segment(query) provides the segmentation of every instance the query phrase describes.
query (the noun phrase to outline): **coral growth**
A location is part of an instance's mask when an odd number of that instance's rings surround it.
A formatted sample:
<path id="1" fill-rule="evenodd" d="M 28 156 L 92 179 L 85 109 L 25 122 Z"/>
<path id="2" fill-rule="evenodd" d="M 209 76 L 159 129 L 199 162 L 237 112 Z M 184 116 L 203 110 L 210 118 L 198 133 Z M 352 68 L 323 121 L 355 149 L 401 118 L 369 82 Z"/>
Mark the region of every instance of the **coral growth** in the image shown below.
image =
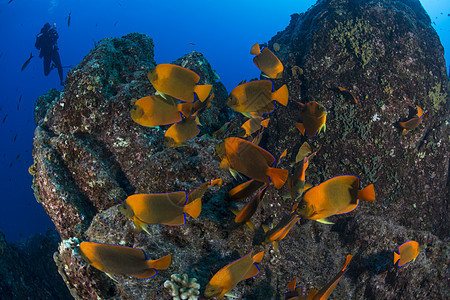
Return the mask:
<path id="1" fill-rule="evenodd" d="M 188 274 L 181 274 L 183 275 L 176 274 L 171 275 L 171 280 L 164 281 L 164 287 L 170 289 L 173 300 L 187 299 L 188 300 L 197 300 L 199 295 L 200 284 L 198 284 L 196 278 L 189 278 Z"/>

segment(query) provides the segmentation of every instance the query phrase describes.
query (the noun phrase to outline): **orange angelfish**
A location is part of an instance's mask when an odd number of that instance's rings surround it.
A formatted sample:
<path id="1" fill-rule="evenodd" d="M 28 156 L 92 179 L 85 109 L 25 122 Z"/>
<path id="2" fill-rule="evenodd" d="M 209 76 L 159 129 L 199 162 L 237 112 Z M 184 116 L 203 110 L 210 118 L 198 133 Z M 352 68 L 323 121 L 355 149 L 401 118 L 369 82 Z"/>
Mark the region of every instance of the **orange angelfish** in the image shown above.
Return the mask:
<path id="1" fill-rule="evenodd" d="M 197 116 L 193 114 L 191 117 L 185 118 L 181 121 L 170 126 L 167 130 L 165 134 L 164 141 L 164 145 L 168 147 L 175 147 L 179 146 L 183 144 L 187 141 L 197 136 L 201 132 L 197 125 L 201 125 Z"/>
<path id="2" fill-rule="evenodd" d="M 292 175 L 288 177 L 288 188 L 291 198 L 295 200 L 302 195 L 305 185 L 306 180 L 305 176 L 306 174 L 306 170 L 309 165 L 309 161 L 312 157 L 316 155 L 317 151 L 319 151 L 320 147 L 316 151 L 311 154 L 312 150 L 309 144 L 305 142 L 300 148 L 297 154 L 293 169 Z"/>
<path id="3" fill-rule="evenodd" d="M 398 122 L 399 126 L 403 128 L 402 133 L 403 134 L 405 134 L 407 131 L 412 130 L 418 127 L 421 122 L 423 118 L 423 110 L 418 106 L 416 106 L 417 110 L 417 114 L 415 116 L 408 120 L 404 122 Z"/>
<path id="4" fill-rule="evenodd" d="M 349 99 L 356 104 L 358 103 L 357 99 L 354 97 L 352 93 L 343 87 L 339 86 L 338 89 L 343 95 L 346 99 Z"/>
<path id="5" fill-rule="evenodd" d="M 177 103 L 175 99 L 169 96 L 165 99 L 159 95 L 154 95 L 141 98 L 134 103 L 134 107 L 130 111 L 131 118 L 137 123 L 143 126 L 150 127 L 154 127 L 158 126 L 171 124 L 179 122 L 183 119 L 178 109 Z"/>
<path id="6" fill-rule="evenodd" d="M 285 293 L 285 300 L 306 300 L 306 296 L 304 296 L 304 287 L 301 286 L 297 287 L 296 286 L 297 275 L 293 280 L 288 283 L 287 286 L 289 290 L 289 292 Z"/>
<path id="7" fill-rule="evenodd" d="M 257 190 L 264 184 L 263 182 L 252 179 L 248 181 L 241 184 L 230 190 L 228 194 L 229 196 L 229 201 L 237 201 L 245 198 L 249 196 L 255 192 Z"/>
<path id="8" fill-rule="evenodd" d="M 261 127 L 267 128 L 268 124 L 268 123 L 270 119 L 265 119 L 264 121 L 262 117 L 253 117 L 246 121 L 241 127 L 245 132 L 243 135 L 244 138 L 249 136 L 261 129 Z"/>
<path id="9" fill-rule="evenodd" d="M 253 57 L 253 61 L 258 68 L 268 77 L 273 79 L 277 79 L 281 78 L 284 68 L 282 63 L 272 51 L 266 47 L 261 50 L 259 44 L 255 43 L 252 47 L 250 53 L 257 56 Z"/>
<path id="10" fill-rule="evenodd" d="M 299 114 L 299 118 L 302 123 L 295 123 L 295 125 L 300 131 L 303 135 L 308 135 L 309 137 L 313 137 L 319 132 L 323 129 L 325 132 L 326 128 L 326 120 L 327 112 L 323 106 L 314 101 L 307 102 L 309 103 L 304 104 L 297 102 L 301 107 Z"/>
<path id="11" fill-rule="evenodd" d="M 275 168 L 273 166 L 276 160 L 268 151 L 252 143 L 240 138 L 231 137 L 226 139 L 220 144 L 216 145 L 216 151 L 222 160 L 220 164 L 221 168 L 229 168 L 231 172 L 236 171 L 256 180 L 270 184 L 272 181 L 274 185 L 279 190 L 285 183 L 288 176 L 288 171 L 283 169 Z"/>
<path id="12" fill-rule="evenodd" d="M 201 198 L 198 198 L 187 204 L 188 197 L 186 191 L 179 191 L 177 192 L 154 194 L 135 194 L 128 197 L 119 207 L 119 211 L 134 222 L 137 231 L 143 229 L 147 231 L 147 224 L 181 225 L 186 224 L 186 213 L 194 218 L 198 217 L 201 211 Z"/>
<path id="13" fill-rule="evenodd" d="M 314 187 L 309 189 L 305 192 L 301 201 L 296 209 L 297 214 L 303 218 L 315 220 L 322 223 L 331 224 L 326 218 L 337 214 L 342 214 L 350 212 L 357 207 L 360 199 L 372 202 L 375 201 L 375 192 L 373 184 L 371 184 L 360 191 L 360 181 L 359 177 L 352 175 L 343 175 L 341 176 L 334 177 Z"/>
<path id="14" fill-rule="evenodd" d="M 297 221 L 301 219 L 295 212 L 289 214 L 285 214 L 278 224 L 274 228 L 270 229 L 263 225 L 263 228 L 266 233 L 265 238 L 263 244 L 267 244 L 272 243 L 275 251 L 279 252 L 278 242 L 284 239 L 289 232 L 292 228 L 297 222 Z"/>
<path id="15" fill-rule="evenodd" d="M 204 292 L 205 296 L 210 297 L 223 297 L 239 283 L 240 281 L 257 276 L 260 272 L 258 267 L 256 263 L 261 261 L 265 252 L 263 251 L 253 256 L 252 257 L 253 249 L 249 254 L 229 264 L 218 271 L 211 279 L 207 285 Z"/>
<path id="16" fill-rule="evenodd" d="M 256 211 L 263 197 L 268 186 L 268 184 L 266 184 L 252 199 L 242 210 L 238 212 L 233 210 L 232 210 L 236 215 L 235 219 L 235 223 L 245 223 L 252 231 L 256 231 L 253 224 L 250 220 L 250 219 Z"/>
<path id="17" fill-rule="evenodd" d="M 200 76 L 191 70 L 172 64 L 158 64 L 155 68 L 148 73 L 148 78 L 149 80 L 157 91 L 162 94 L 171 96 L 185 102 L 194 102 L 195 99 L 194 92 L 198 97 L 202 102 L 207 98 L 213 85 L 197 85 L 200 79 Z"/>
<path id="18" fill-rule="evenodd" d="M 325 286 L 319 291 L 312 289 L 310 290 L 306 299 L 319 300 L 324 300 L 328 299 L 328 298 L 344 274 L 349 270 L 348 265 L 352 259 L 352 255 L 347 255 L 346 261 L 343 268 L 339 271 L 337 275 Z"/>
<path id="19" fill-rule="evenodd" d="M 418 255 L 420 251 L 418 242 L 414 241 L 411 240 L 399 246 L 398 251 L 398 255 L 395 251 L 394 254 L 394 266 L 398 261 L 398 267 L 401 267 L 411 261 L 414 261 Z"/>
<path id="20" fill-rule="evenodd" d="M 277 101 L 284 106 L 286 106 L 288 102 L 289 93 L 286 85 L 284 85 L 274 92 L 272 92 L 273 88 L 273 83 L 269 80 L 260 80 L 244 83 L 239 85 L 232 90 L 227 100 L 226 104 L 232 109 L 249 117 L 253 117 L 252 113 L 271 113 L 275 108 L 273 101 Z"/>
<path id="21" fill-rule="evenodd" d="M 111 274 L 120 274 L 132 276 L 137 278 L 146 279 L 154 277 L 157 273 L 157 270 L 167 269 L 171 263 L 171 256 L 170 254 L 156 260 L 148 260 L 145 252 L 141 249 L 116 245 L 111 245 L 92 242 L 82 242 L 79 246 L 79 253 L 87 263 L 88 263 L 99 270 L 104 272 L 111 277 Z"/>

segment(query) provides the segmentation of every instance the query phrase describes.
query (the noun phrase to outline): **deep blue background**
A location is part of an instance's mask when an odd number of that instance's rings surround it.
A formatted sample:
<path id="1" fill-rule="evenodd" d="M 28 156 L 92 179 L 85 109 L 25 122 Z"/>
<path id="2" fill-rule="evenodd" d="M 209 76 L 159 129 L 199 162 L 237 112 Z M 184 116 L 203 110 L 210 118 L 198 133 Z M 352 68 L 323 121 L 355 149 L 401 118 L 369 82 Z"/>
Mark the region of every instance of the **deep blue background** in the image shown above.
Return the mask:
<path id="1" fill-rule="evenodd" d="M 32 142 L 34 130 L 33 111 L 35 99 L 53 87 L 61 89 L 56 69 L 46 78 L 43 74 L 42 60 L 38 58 L 38 50 L 34 49 L 35 36 L 45 22 L 56 23 L 60 37 L 58 42 L 62 64 L 75 66 L 93 47 L 94 43 L 105 37 L 120 37 L 133 31 L 148 34 L 155 41 L 155 57 L 157 64 L 170 62 L 193 50 L 202 52 L 217 72 L 229 91 L 242 80 L 257 77 L 261 73 L 253 64 L 249 49 L 256 42 L 264 43 L 288 25 L 291 13 L 302 13 L 317 1 L 311 0 L 270 1 L 266 0 L 252 1 L 235 0 L 219 1 L 195 1 L 107 0 L 52 0 L 48 1 L 26 0 L 13 0 L 9 5 L 7 0 L 0 0 L 0 25 L 1 31 L 0 56 L 0 139 L 0 189 L 1 193 L 0 228 L 5 234 L 8 241 L 15 241 L 36 232 L 42 232 L 53 225 L 41 206 L 35 201 L 31 187 L 32 176 L 28 174 L 28 168 L 32 163 Z M 450 52 L 450 1 L 434 0 L 421 0 L 428 12 L 446 50 Z M 31 53 L 35 56 L 25 71 L 21 72 L 21 66 Z M 67 27 L 67 16 L 71 11 L 71 25 Z M 18 111 L 17 104 L 21 94 L 22 98 Z M 450 56 L 446 52 L 446 61 L 450 62 Z M 65 77 L 69 69 L 63 69 Z M 7 113 L 5 124 L 1 122 Z M 18 138 L 13 142 L 16 133 Z"/>

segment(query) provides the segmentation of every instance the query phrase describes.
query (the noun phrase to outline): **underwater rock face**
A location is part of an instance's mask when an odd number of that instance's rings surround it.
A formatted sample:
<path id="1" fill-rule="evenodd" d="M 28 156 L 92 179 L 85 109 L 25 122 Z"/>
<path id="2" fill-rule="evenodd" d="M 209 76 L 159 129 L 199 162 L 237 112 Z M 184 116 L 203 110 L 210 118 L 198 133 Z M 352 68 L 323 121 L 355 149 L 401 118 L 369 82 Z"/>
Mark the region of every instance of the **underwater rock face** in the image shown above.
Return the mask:
<path id="1" fill-rule="evenodd" d="M 372 203 L 362 203 L 350 214 L 332 217 L 333 226 L 302 219 L 280 243 L 280 254 L 275 253 L 271 245 L 261 245 L 263 234 L 260 225 L 278 221 L 292 208 L 292 201 L 281 199 L 287 191 L 270 188 L 252 220 L 257 228 L 255 234 L 245 226 L 237 227 L 224 195 L 237 184 L 228 173 L 219 169 L 219 161 L 214 149 L 219 140 L 200 136 L 177 148 L 163 147 L 164 128 L 143 128 L 130 119 L 131 100 L 155 93 L 147 78 L 147 72 L 155 66 L 152 39 L 137 33 L 101 41 L 67 77 L 65 91 L 59 95 L 49 94 L 42 98 L 40 107 L 49 107 L 45 113 L 39 110 L 34 142 L 34 186 L 39 199 L 64 240 L 75 237 L 81 240 L 143 248 L 151 260 L 172 253 L 172 265 L 149 280 L 115 275 L 116 282 L 86 263 L 63 241 L 54 260 L 74 298 L 139 299 L 173 299 L 163 284 L 174 273 L 188 275 L 199 282 L 201 295 L 211 276 L 224 266 L 250 252 L 265 251 L 258 276 L 239 283 L 231 292 L 241 299 L 282 299 L 288 282 L 298 275 L 297 285 L 319 289 L 342 267 L 347 254 L 354 254 L 350 269 L 334 290 L 331 299 L 442 299 L 446 292 L 446 270 L 448 266 L 447 235 L 448 126 L 444 120 L 448 113 L 447 80 L 442 47 L 426 13 L 418 1 L 367 1 L 331 0 L 319 2 L 304 14 L 293 15 L 290 25 L 269 42 L 270 49 L 275 42 L 281 47 L 276 54 L 286 67 L 282 78 L 274 81 L 275 89 L 287 83 L 291 98 L 302 102 L 317 101 L 328 110 L 327 131 L 307 140 L 314 146 L 323 146 L 308 167 L 307 182 L 316 185 L 331 177 L 344 174 L 360 175 L 363 186 L 374 183 L 378 199 Z M 191 191 L 203 182 L 222 177 L 224 186 L 210 188 L 203 198 L 202 211 L 198 219 L 188 218 L 185 226 L 150 225 L 150 234 L 135 231 L 132 222 L 120 213 L 117 205 L 133 193 L 161 193 L 182 190 Z M 298 106 L 291 100 L 287 107 L 277 106 L 261 143 L 276 157 L 288 148 L 288 157 L 280 165 L 287 168 L 305 139 L 293 125 L 298 119 Z M 227 93 L 208 63 L 200 53 L 193 52 L 173 62 L 196 72 L 202 77 L 200 84 L 215 84 L 213 106 L 200 116 L 203 126 L 201 134 L 214 132 L 231 116 L 225 105 Z M 393 267 L 393 251 L 408 240 L 416 240 L 423 247 L 416 261 L 402 268 Z M 413 115 L 416 104 L 424 110 L 423 120 L 418 128 L 402 136 L 394 124 Z M 357 98 L 358 104 L 350 103 L 334 89 L 342 85 Z M 299 66 L 303 71 L 293 75 L 290 69 Z"/>
<path id="2" fill-rule="evenodd" d="M 57 270 L 52 258 L 53 252 L 57 250 L 59 238 L 58 234 L 54 231 L 48 230 L 46 235 L 36 234 L 28 238 L 12 244 L 7 243 L 2 232 L 0 232 L 0 299 L 70 299 L 72 298 Z"/>

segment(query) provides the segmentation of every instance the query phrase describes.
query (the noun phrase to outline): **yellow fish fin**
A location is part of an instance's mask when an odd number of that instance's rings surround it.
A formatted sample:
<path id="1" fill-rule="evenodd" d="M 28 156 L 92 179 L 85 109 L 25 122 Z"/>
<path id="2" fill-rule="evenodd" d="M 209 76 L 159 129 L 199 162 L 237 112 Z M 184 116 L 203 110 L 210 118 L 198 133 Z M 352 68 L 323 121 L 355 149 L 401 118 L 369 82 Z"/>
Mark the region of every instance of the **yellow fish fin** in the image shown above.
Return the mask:
<path id="1" fill-rule="evenodd" d="M 300 131 L 302 135 L 305 135 L 305 128 L 303 124 L 304 123 L 294 123 L 295 127 Z"/>
<path id="2" fill-rule="evenodd" d="M 177 104 L 177 108 L 186 118 L 190 116 L 193 107 L 193 103 L 191 103 L 185 102 L 187 103 L 183 103 Z"/>
<path id="3" fill-rule="evenodd" d="M 255 55 L 259 55 L 261 52 L 260 48 L 259 43 L 255 43 L 251 48 L 250 54 Z"/>
<path id="4" fill-rule="evenodd" d="M 269 226 L 268 226 L 264 224 L 262 226 L 263 230 L 265 233 L 269 231 L 270 230 Z"/>
<path id="5" fill-rule="evenodd" d="M 375 201 L 375 193 L 374 186 L 375 185 L 371 184 L 369 185 L 363 189 L 358 191 L 358 198 L 363 200 L 372 202 Z"/>
<path id="6" fill-rule="evenodd" d="M 119 283 L 118 280 L 113 277 L 112 274 L 106 272 L 104 273 L 114 281 L 117 283 Z"/>
<path id="7" fill-rule="evenodd" d="M 400 255 L 395 252 L 394 253 L 394 266 L 400 258 Z"/>
<path id="8" fill-rule="evenodd" d="M 286 85 L 284 83 L 284 85 L 274 92 L 272 94 L 272 100 L 274 100 L 285 106 L 288 104 L 289 93 Z"/>
<path id="9" fill-rule="evenodd" d="M 184 212 L 185 212 L 195 219 L 198 218 L 199 214 L 201 213 L 202 205 L 201 198 L 198 198 L 184 206 Z"/>
<path id="10" fill-rule="evenodd" d="M 265 128 L 267 128 L 270 120 L 270 118 L 268 118 L 261 121 L 261 126 Z"/>
<path id="11" fill-rule="evenodd" d="M 201 102 L 204 102 L 207 98 L 210 93 L 212 86 L 213 85 L 196 85 L 194 89 L 194 91 L 197 95 Z"/>
<path id="12" fill-rule="evenodd" d="M 184 213 L 181 213 L 181 214 L 168 221 L 162 222 L 160 224 L 172 226 L 177 226 L 184 225 L 186 222 L 186 218 Z M 195 201 L 191 202 L 192 203 Z"/>
<path id="13" fill-rule="evenodd" d="M 160 96 L 165 99 L 168 100 L 168 98 L 166 94 L 159 91 L 158 92 L 157 90 L 155 94 Z"/>
<path id="14" fill-rule="evenodd" d="M 322 218 L 324 219 L 317 219 L 316 221 L 320 223 L 326 224 L 333 225 L 334 223 L 330 221 L 326 218 Z"/>
<path id="15" fill-rule="evenodd" d="M 248 112 L 241 112 L 241 114 L 248 118 L 253 118 L 252 114 Z"/>
<path id="16" fill-rule="evenodd" d="M 155 260 L 147 261 L 148 266 L 151 268 L 159 270 L 167 269 L 170 266 L 171 262 L 171 254 L 169 254 L 165 256 Z"/>
<path id="17" fill-rule="evenodd" d="M 229 171 L 231 175 L 232 175 L 235 180 L 240 180 L 238 179 L 242 178 L 240 174 L 236 171 L 230 168 L 229 167 Z"/>
<path id="18" fill-rule="evenodd" d="M 231 298 L 233 298 L 237 299 L 238 297 L 230 293 L 225 293 L 224 296 Z"/>

